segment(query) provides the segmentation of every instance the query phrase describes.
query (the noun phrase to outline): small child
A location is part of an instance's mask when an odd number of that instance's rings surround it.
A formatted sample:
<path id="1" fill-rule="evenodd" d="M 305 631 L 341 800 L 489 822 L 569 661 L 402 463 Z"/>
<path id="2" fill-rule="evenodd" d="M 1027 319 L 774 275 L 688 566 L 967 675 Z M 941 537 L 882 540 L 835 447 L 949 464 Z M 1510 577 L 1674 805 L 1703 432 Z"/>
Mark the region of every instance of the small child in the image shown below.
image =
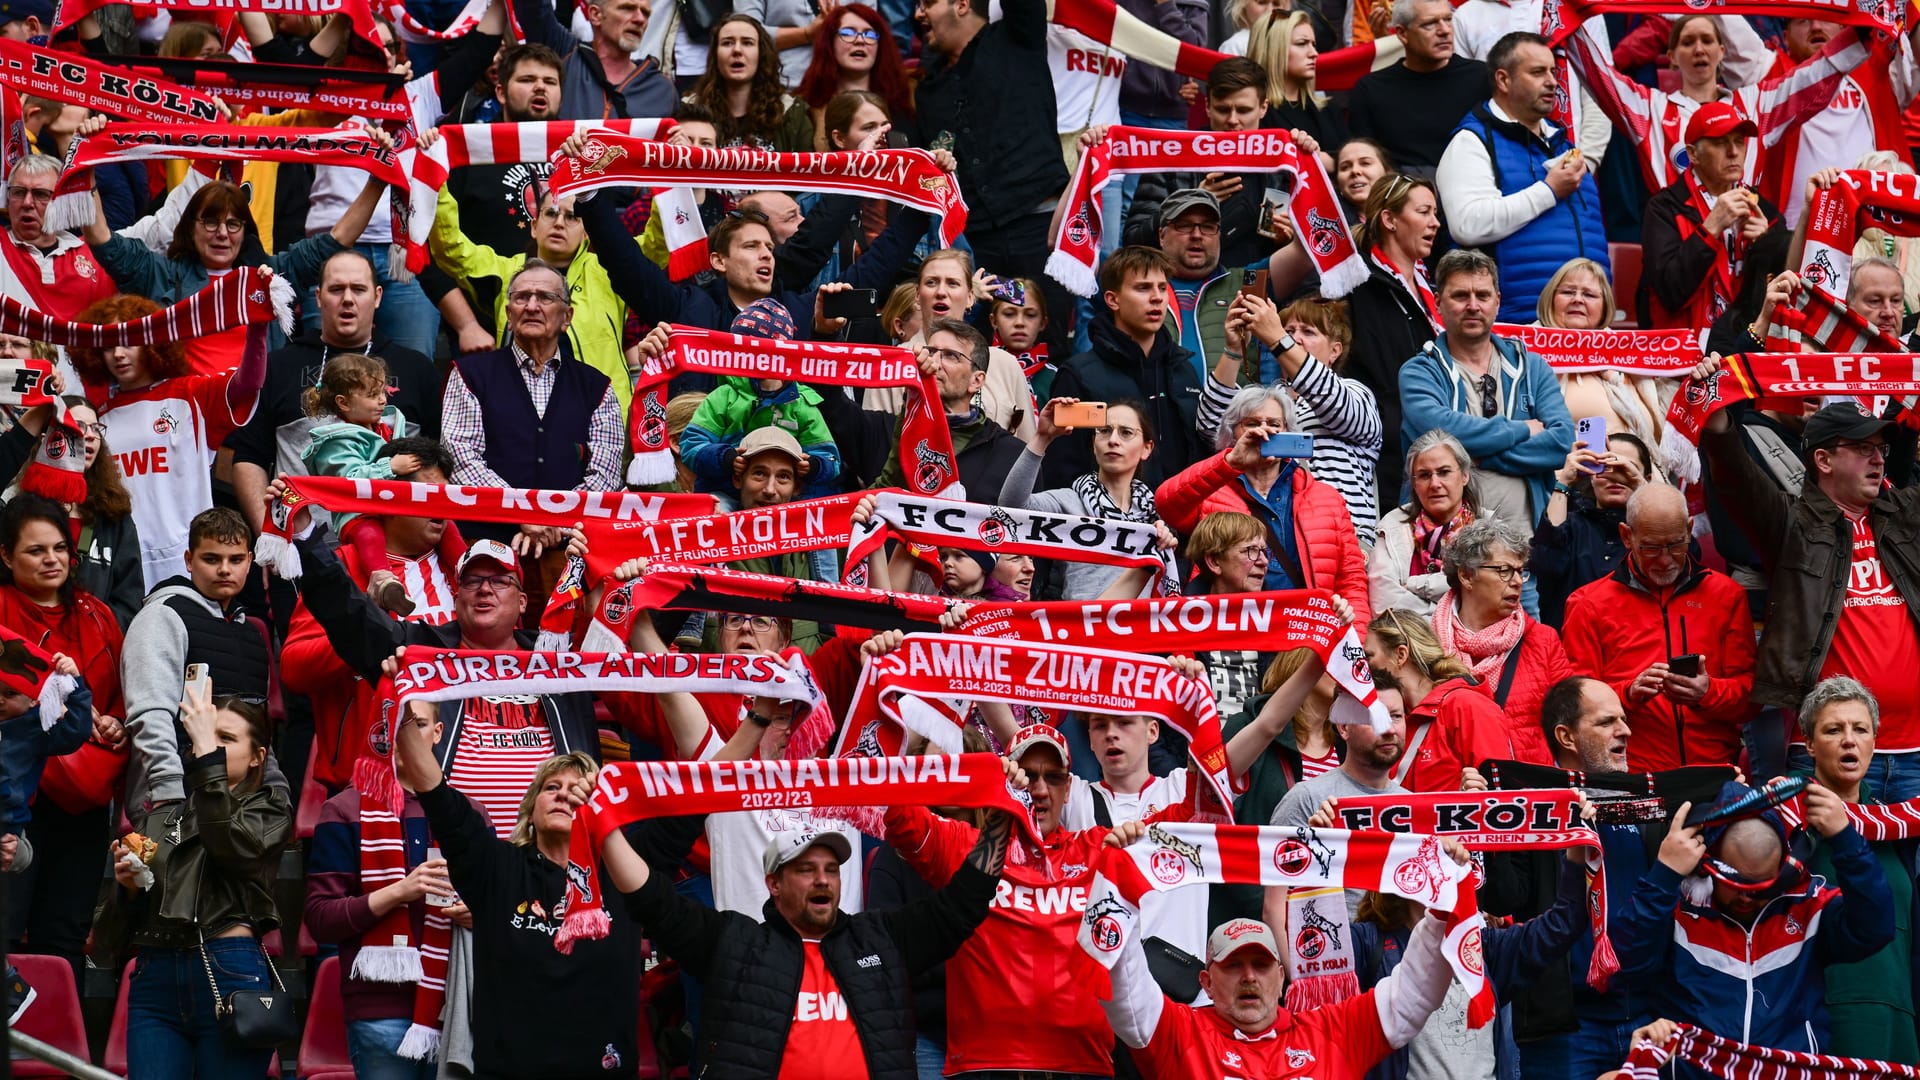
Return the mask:
<path id="1" fill-rule="evenodd" d="M 1044 298 L 1036 282 L 1028 278 L 997 279 L 989 290 L 991 301 L 989 319 L 993 332 L 995 345 L 1008 351 L 1021 363 L 1036 402 L 1049 401 L 1052 380 L 1056 369 L 1049 361 L 1047 347 L 1043 337 L 1049 321 Z"/>
<path id="2" fill-rule="evenodd" d="M 998 561 L 993 553 L 948 547 L 937 548 L 941 574 L 940 595 L 963 600 L 1015 601 L 1025 599 L 1010 586 L 997 579 L 994 574 Z"/>
<path id="3" fill-rule="evenodd" d="M 802 498 L 833 493 L 840 466 L 838 452 L 819 407 L 821 399 L 816 390 L 787 380 L 723 377 L 697 410 L 680 438 L 681 462 L 695 475 L 697 491 L 736 495 L 739 481 L 735 474 L 735 449 L 746 434 L 761 427 L 778 426 L 788 431 L 799 442 L 808 459 L 801 464 Z M 793 319 L 783 304 L 765 297 L 744 308 L 731 325 L 732 332 L 761 338 L 791 339 L 795 333 Z"/>
<path id="4" fill-rule="evenodd" d="M 92 697 L 75 661 L 59 652 L 52 655 L 54 673 L 75 677 L 75 685 L 65 698 L 63 716 L 43 726 L 39 701 L 9 685 L 0 685 L 0 871 L 25 871 L 32 862 L 32 849 L 26 838 L 26 828 L 31 819 L 31 806 L 48 759 L 77 751 L 94 731 Z"/>
<path id="5" fill-rule="evenodd" d="M 348 353 L 334 357 L 326 363 L 318 384 L 304 392 L 303 407 L 308 416 L 338 418 L 315 429 L 303 459 L 311 475 L 369 479 L 390 479 L 419 470 L 421 462 L 410 453 L 378 458 L 379 451 L 389 442 L 417 430 L 389 401 L 388 371 L 385 362 L 377 356 Z M 404 618 L 417 607 L 407 594 L 404 585 L 388 568 L 384 529 L 376 516 L 338 514 L 334 519 L 342 540 L 354 548 L 361 566 L 370 570 L 367 594 L 382 607 Z"/>

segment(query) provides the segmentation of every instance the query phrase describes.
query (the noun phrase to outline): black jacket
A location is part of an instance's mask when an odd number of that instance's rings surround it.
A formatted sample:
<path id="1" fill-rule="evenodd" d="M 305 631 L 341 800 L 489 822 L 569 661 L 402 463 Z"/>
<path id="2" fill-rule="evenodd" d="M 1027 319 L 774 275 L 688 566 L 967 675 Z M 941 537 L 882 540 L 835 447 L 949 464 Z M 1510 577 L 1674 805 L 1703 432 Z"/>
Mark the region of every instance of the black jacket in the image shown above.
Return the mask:
<path id="1" fill-rule="evenodd" d="M 715 911 L 677 893 L 665 873 L 656 868 L 642 888 L 625 896 L 629 916 L 646 927 L 652 941 L 704 987 L 703 1075 L 725 1078 L 772 1077 L 779 1075 L 804 966 L 804 947 L 797 933 L 769 899 L 760 923 L 736 912 Z M 820 943 L 822 955 L 855 1023 L 871 1080 L 912 1080 L 916 1075 L 913 976 L 951 957 L 984 919 L 998 879 L 970 866 L 961 866 L 944 889 L 895 911 L 840 915 Z"/>
<path id="2" fill-rule="evenodd" d="M 1436 337 L 1431 322 L 1419 301 L 1388 272 L 1377 265 L 1369 253 L 1366 257 L 1371 275 L 1345 298 L 1354 338 L 1342 374 L 1372 389 L 1383 420 L 1382 444 L 1376 475 L 1382 509 L 1398 504 L 1404 471 L 1404 449 L 1400 444 L 1401 417 L 1398 373 L 1402 365 Z"/>
<path id="3" fill-rule="evenodd" d="M 1003 19 L 985 25 L 958 56 L 935 59 L 917 88 L 913 146 L 950 149 L 958 161 L 957 175 L 968 206 L 968 231 L 989 232 L 1035 212 L 1059 196 L 1070 180 L 1063 158 L 1057 151 L 1056 102 L 1047 44 L 1048 18 L 1045 0 L 1006 0 Z"/>
<path id="4" fill-rule="evenodd" d="M 1618 526 L 1624 522 L 1624 511 L 1597 508 L 1591 497 L 1582 493 L 1571 497 L 1566 521 L 1556 527 L 1543 515 L 1535 531 L 1530 566 L 1537 582 L 1541 621 L 1555 627 L 1561 626 L 1567 600 L 1573 591 L 1612 572 L 1626 554 Z"/>
<path id="5" fill-rule="evenodd" d="M 1636 302 L 1639 312 L 1665 312 L 1670 318 L 1685 313 L 1692 298 L 1708 278 L 1716 259 L 1723 257 L 1707 241 L 1701 229 L 1704 218 L 1692 201 L 1686 176 L 1649 197 L 1643 216 L 1643 270 Z M 1774 229 L 1782 229 L 1779 210 L 1764 198 L 1758 198 L 1760 209 Z M 1649 307 L 1649 299 L 1658 307 Z"/>
<path id="6" fill-rule="evenodd" d="M 1140 467 L 1139 479 L 1154 488 L 1212 453 L 1198 435 L 1197 418 L 1200 389 L 1190 351 L 1177 344 L 1167 326 L 1156 337 L 1150 354 L 1143 356 L 1139 347 L 1121 333 L 1109 311 L 1098 312 L 1090 326 L 1091 351 L 1070 357 L 1060 364 L 1051 391 L 1053 398 L 1070 397 L 1085 401 L 1111 402 L 1130 397 L 1144 402 L 1155 437 L 1153 453 Z M 1040 480 L 1043 488 L 1065 487 L 1095 469 L 1091 430 L 1082 430 L 1055 440 L 1047 453 Z"/>
<path id="7" fill-rule="evenodd" d="M 231 433 L 223 445 L 234 452 L 236 461 L 250 463 L 266 470 L 270 477 L 277 474 L 280 428 L 308 418 L 301 400 L 306 389 L 316 386 L 329 358 L 351 352 L 364 352 L 386 361 L 391 385 L 398 388 L 388 402 L 419 428 L 422 435 L 436 440 L 439 436 L 444 378 L 431 359 L 396 344 L 377 331 L 364 349 L 344 349 L 328 346 L 316 331 L 296 338 L 269 355 L 263 389 L 249 421 Z M 302 453 L 310 439 L 302 436 L 296 449 Z"/>

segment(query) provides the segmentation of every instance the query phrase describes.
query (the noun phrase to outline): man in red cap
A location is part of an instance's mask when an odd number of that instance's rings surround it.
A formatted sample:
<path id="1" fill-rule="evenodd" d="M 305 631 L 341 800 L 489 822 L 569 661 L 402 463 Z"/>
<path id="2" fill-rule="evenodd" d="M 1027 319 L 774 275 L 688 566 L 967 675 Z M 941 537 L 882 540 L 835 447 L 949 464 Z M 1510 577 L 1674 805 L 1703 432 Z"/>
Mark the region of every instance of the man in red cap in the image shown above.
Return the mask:
<path id="1" fill-rule="evenodd" d="M 1700 106 L 1689 120 L 1684 133 L 1689 163 L 1681 178 L 1650 197 L 1643 218 L 1643 285 L 1650 299 L 1649 322 L 1655 328 L 1696 328 L 1708 326 L 1723 313 L 1739 289 L 1751 243 L 1772 228 L 1781 228 L 1778 210 L 1742 183 L 1750 140 L 1759 133 L 1754 122 L 1739 115 L 1729 101 L 1715 101 Z"/>

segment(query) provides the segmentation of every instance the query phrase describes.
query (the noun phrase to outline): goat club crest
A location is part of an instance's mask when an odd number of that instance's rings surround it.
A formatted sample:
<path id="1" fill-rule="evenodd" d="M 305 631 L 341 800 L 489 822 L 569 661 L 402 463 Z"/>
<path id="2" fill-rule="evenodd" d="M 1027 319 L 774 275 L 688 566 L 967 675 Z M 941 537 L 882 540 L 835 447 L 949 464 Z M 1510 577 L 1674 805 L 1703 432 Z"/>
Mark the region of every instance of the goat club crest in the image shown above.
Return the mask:
<path id="1" fill-rule="evenodd" d="M 1174 835 L 1157 824 L 1147 830 L 1147 838 L 1158 846 L 1150 860 L 1150 867 L 1155 877 L 1165 885 L 1177 884 L 1185 878 L 1189 862 L 1195 873 L 1204 874 L 1203 853 L 1198 845 Z"/>
<path id="2" fill-rule="evenodd" d="M 618 160 L 627 156 L 627 150 L 623 147 L 605 142 L 599 139 L 589 139 L 581 150 L 579 171 L 582 176 L 592 176 L 603 175 Z"/>
<path id="3" fill-rule="evenodd" d="M 938 492 L 953 473 L 951 456 L 932 449 L 926 440 L 922 438 L 914 448 L 916 463 L 914 478 L 916 489 L 923 494 L 933 494 Z"/>
<path id="4" fill-rule="evenodd" d="M 1323 257 L 1331 256 L 1338 246 L 1339 238 L 1344 229 L 1342 222 L 1321 215 L 1310 206 L 1307 211 L 1310 244 L 1314 252 Z"/>
<path id="5" fill-rule="evenodd" d="M 1107 896 L 1091 901 L 1084 915 L 1094 947 L 1104 953 L 1116 952 L 1124 942 L 1125 936 L 1120 919 L 1131 915 L 1120 901 L 1113 897 Z"/>

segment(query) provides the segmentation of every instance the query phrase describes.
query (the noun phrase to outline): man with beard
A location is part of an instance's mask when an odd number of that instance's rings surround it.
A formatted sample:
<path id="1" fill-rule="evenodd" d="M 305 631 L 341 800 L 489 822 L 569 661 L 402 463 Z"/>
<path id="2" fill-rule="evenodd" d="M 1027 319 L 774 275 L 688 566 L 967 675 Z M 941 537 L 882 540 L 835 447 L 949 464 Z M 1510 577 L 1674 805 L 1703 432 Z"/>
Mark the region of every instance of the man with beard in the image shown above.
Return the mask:
<path id="1" fill-rule="evenodd" d="M 1695 563 L 1689 555 L 1690 532 L 1685 497 L 1672 486 L 1650 483 L 1630 496 L 1620 531 L 1627 555 L 1612 573 L 1576 590 L 1568 600 L 1561 636 L 1575 672 L 1604 680 L 1627 706 L 1627 717 L 1636 733 L 1629 762 L 1633 771 L 1658 771 L 1689 765 L 1733 764 L 1739 753 L 1741 727 L 1753 714 L 1747 702 L 1754 680 L 1754 633 L 1745 593 L 1730 577 Z"/>
<path id="2" fill-rule="evenodd" d="M 473 242 L 506 254 L 527 250 L 539 195 L 552 168 L 550 161 L 461 166 L 450 172 L 444 188 L 462 208 L 462 229 Z M 552 49 L 540 44 L 518 43 L 501 50 L 497 64 L 496 98 L 501 106 L 500 122 L 552 121 L 561 118 L 563 61 Z M 485 297 L 481 309 L 489 308 L 493 297 Z"/>
<path id="3" fill-rule="evenodd" d="M 560 89 L 564 104 L 559 119 L 580 120 L 635 119 L 672 116 L 678 96 L 653 57 L 634 62 L 652 9 L 647 0 L 589 0 L 581 7 L 593 32 L 591 43 L 582 42 L 560 22 L 553 5 L 542 0 L 513 0 L 513 14 L 527 41 L 547 48 L 564 60 Z M 503 62 L 501 80 L 504 87 L 507 77 Z"/>
<path id="4" fill-rule="evenodd" d="M 1346 724 L 1340 729 L 1345 736 L 1346 755 L 1338 768 L 1295 784 L 1275 809 L 1270 822 L 1274 826 L 1306 825 L 1318 809 L 1331 798 L 1403 793 L 1407 790 L 1390 777 L 1404 753 L 1406 736 L 1406 707 L 1398 683 L 1390 673 L 1377 669 L 1371 673 L 1376 692 L 1393 719 L 1386 733 L 1376 733 L 1369 723 Z"/>

